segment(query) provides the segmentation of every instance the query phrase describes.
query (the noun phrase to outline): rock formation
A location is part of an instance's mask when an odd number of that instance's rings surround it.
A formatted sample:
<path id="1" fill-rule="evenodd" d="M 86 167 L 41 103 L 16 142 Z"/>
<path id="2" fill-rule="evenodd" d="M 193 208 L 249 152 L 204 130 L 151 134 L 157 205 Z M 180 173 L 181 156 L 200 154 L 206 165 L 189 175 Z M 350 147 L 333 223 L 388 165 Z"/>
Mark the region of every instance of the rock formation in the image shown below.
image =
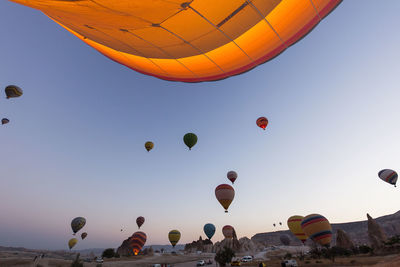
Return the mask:
<path id="1" fill-rule="evenodd" d="M 193 253 L 197 251 L 208 252 L 212 252 L 213 243 L 208 239 L 203 240 L 200 235 L 198 240 L 191 243 L 186 244 L 184 249 L 185 251 Z"/>
<path id="2" fill-rule="evenodd" d="M 372 248 L 377 249 L 381 248 L 384 246 L 384 242 L 387 240 L 387 236 L 379 225 L 369 214 L 367 214 L 368 222 L 368 235 L 370 243 Z"/>
<path id="3" fill-rule="evenodd" d="M 120 247 L 118 247 L 117 252 L 120 256 L 132 256 L 134 255 L 129 243 L 131 242 L 129 242 L 130 236 L 128 239 L 124 240 Z"/>
<path id="4" fill-rule="evenodd" d="M 336 241 L 336 246 L 340 247 L 341 248 L 347 249 L 351 249 L 355 247 L 354 243 L 352 241 L 345 231 L 341 230 L 343 229 L 339 229 L 337 230 Z"/>

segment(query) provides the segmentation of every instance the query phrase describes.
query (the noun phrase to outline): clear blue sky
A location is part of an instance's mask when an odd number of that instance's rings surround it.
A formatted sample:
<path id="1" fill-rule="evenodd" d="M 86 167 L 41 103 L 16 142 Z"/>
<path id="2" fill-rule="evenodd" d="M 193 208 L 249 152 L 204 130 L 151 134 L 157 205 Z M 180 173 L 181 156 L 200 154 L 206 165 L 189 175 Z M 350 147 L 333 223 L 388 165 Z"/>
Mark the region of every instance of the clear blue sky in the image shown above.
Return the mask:
<path id="1" fill-rule="evenodd" d="M 0 1 L 0 87 L 15 83 L 24 89 L 23 97 L 12 100 L 0 99 L 0 116 L 9 118 L 11 123 L 0 128 L 0 237 L 0 245 L 39 248 L 65 249 L 67 240 L 71 237 L 70 220 L 77 216 L 86 216 L 88 239 L 77 244 L 76 249 L 96 247 L 116 247 L 136 230 L 135 218 L 141 215 L 147 218 L 143 228 L 148 237 L 147 244 L 168 244 L 168 230 L 179 229 L 183 235 L 180 243 L 190 242 L 203 234 L 202 226 L 210 221 L 217 226 L 216 240 L 222 239 L 221 228 L 226 224 L 234 225 L 239 235 L 250 237 L 256 233 L 276 230 L 271 225 L 280 221 L 284 223 L 290 215 L 320 213 L 334 223 L 366 219 L 367 212 L 376 217 L 400 210 L 399 190 L 377 179 L 377 172 L 384 168 L 400 169 L 400 118 L 399 114 L 400 54 L 399 15 L 400 1 L 346 0 L 308 35 L 275 59 L 244 74 L 220 81 L 192 84 L 164 81 L 137 73 L 106 58 L 67 32 L 40 12 L 6 1 Z M 230 170 L 238 171 L 239 177 L 235 185 L 236 197 L 226 215 L 214 196 L 214 189 L 218 184 L 228 182 L 226 172 Z M 190 153 L 181 140 L 185 132 L 195 132 L 199 138 L 198 143 Z M 255 120 L 260 116 L 267 116 L 271 122 L 266 132 L 256 127 Z M 144 150 L 144 143 L 147 139 L 155 142 L 155 148 L 149 154 Z"/>

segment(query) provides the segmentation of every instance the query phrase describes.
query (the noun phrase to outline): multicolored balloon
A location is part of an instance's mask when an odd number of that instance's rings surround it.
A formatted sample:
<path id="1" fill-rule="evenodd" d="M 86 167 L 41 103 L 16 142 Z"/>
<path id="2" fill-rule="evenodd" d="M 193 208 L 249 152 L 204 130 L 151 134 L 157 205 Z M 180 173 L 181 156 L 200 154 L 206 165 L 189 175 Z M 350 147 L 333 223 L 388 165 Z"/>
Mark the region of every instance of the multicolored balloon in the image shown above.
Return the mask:
<path id="1" fill-rule="evenodd" d="M 145 218 L 143 216 L 139 216 L 138 218 L 137 216 L 136 222 L 138 226 L 139 230 L 140 228 L 143 224 L 145 222 Z"/>
<path id="2" fill-rule="evenodd" d="M 86 219 L 82 217 L 77 217 L 73 219 L 71 223 L 71 227 L 73 231 L 74 235 L 81 229 L 85 226 L 86 222 Z"/>
<path id="3" fill-rule="evenodd" d="M 184 135 L 183 140 L 186 145 L 186 147 L 187 145 L 190 151 L 192 147 L 196 144 L 198 139 L 196 135 L 193 133 L 188 133 Z"/>
<path id="4" fill-rule="evenodd" d="M 235 191 L 232 186 L 231 186 L 227 184 L 222 184 L 218 186 L 217 186 L 215 190 L 215 195 L 220 204 L 222 205 L 225 210 L 226 214 L 228 211 L 228 209 L 233 200 L 235 195 Z"/>
<path id="5" fill-rule="evenodd" d="M 232 183 L 233 185 L 238 176 L 236 172 L 234 171 L 230 171 L 227 173 L 227 177 Z"/>
<path id="6" fill-rule="evenodd" d="M 384 169 L 380 171 L 379 172 L 378 174 L 379 178 L 388 183 L 395 186 L 396 188 L 397 178 L 398 180 L 398 175 L 396 171 L 389 169 Z"/>
<path id="7" fill-rule="evenodd" d="M 224 236 L 224 237 L 228 239 L 233 238 L 233 236 L 234 228 L 230 225 L 226 225 L 222 228 L 222 232 Z"/>
<path id="8" fill-rule="evenodd" d="M 168 235 L 169 240 L 172 246 L 175 247 L 175 246 L 178 242 L 180 240 L 181 234 L 178 230 L 171 230 Z"/>
<path id="9" fill-rule="evenodd" d="M 329 222 L 324 216 L 317 214 L 312 214 L 303 218 L 301 222 L 301 226 L 305 234 L 311 238 L 314 241 L 318 243 L 323 246 L 329 246 L 331 242 L 332 236 L 332 228 Z"/>
<path id="10" fill-rule="evenodd" d="M 81 239 L 83 240 L 87 237 L 87 233 L 85 232 L 84 231 L 81 235 Z"/>
<path id="11" fill-rule="evenodd" d="M 148 152 L 153 149 L 154 145 L 154 143 L 150 141 L 149 141 L 145 143 L 145 148 Z"/>
<path id="12" fill-rule="evenodd" d="M 23 93 L 22 89 L 15 85 L 10 85 L 5 88 L 6 99 L 7 97 L 7 99 L 11 98 L 15 98 L 19 97 L 23 95 Z"/>
<path id="13" fill-rule="evenodd" d="M 9 119 L 5 118 L 4 117 L 1 121 L 2 125 L 7 124 L 10 122 Z"/>
<path id="14" fill-rule="evenodd" d="M 70 250 L 77 244 L 78 240 L 75 238 L 73 238 L 69 240 L 68 245 Z"/>
<path id="15" fill-rule="evenodd" d="M 258 126 L 264 130 L 265 130 L 268 124 L 268 119 L 265 117 L 262 117 L 258 118 L 256 122 L 257 126 Z"/>
<path id="16" fill-rule="evenodd" d="M 216 229 L 214 225 L 210 223 L 206 223 L 208 224 L 205 224 L 203 228 L 205 233 L 209 240 L 210 239 L 211 239 L 215 233 Z"/>
<path id="17" fill-rule="evenodd" d="M 143 247 L 147 239 L 146 233 L 139 231 L 137 232 L 136 232 L 130 237 L 129 242 L 130 246 L 133 251 L 134 255 L 138 255 L 138 254 Z"/>
<path id="18" fill-rule="evenodd" d="M 280 241 L 281 241 L 283 245 L 288 246 L 290 245 L 290 240 L 289 236 L 288 236 L 284 234 L 282 235 L 280 235 Z"/>
<path id="19" fill-rule="evenodd" d="M 302 221 L 304 217 L 299 215 L 293 215 L 295 216 L 291 216 L 287 221 L 287 225 L 288 225 L 290 231 L 304 244 L 307 239 L 307 236 L 304 232 L 301 226 L 301 221 Z"/>

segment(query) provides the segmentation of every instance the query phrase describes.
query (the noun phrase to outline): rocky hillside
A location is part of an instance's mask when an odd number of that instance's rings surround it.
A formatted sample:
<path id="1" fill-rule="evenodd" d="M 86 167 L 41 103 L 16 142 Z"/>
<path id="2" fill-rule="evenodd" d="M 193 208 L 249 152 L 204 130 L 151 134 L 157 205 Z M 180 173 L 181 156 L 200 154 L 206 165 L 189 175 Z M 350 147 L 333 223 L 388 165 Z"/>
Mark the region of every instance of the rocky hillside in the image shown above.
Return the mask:
<path id="1" fill-rule="evenodd" d="M 333 231 L 334 235 L 332 241 L 334 246 L 336 240 L 336 234 L 338 229 L 345 231 L 352 241 L 357 245 L 365 244 L 369 244 L 368 233 L 368 222 L 367 220 L 361 221 L 345 223 L 332 224 Z M 291 245 L 301 245 L 301 242 L 297 240 L 293 234 L 288 230 L 286 231 L 280 231 L 263 233 L 259 233 L 253 236 L 251 240 L 261 243 L 265 245 L 282 245 L 279 237 L 283 234 L 287 234 L 291 240 Z M 385 234 L 389 237 L 400 234 L 400 211 L 393 214 L 380 217 L 375 219 L 375 220 L 383 230 Z"/>

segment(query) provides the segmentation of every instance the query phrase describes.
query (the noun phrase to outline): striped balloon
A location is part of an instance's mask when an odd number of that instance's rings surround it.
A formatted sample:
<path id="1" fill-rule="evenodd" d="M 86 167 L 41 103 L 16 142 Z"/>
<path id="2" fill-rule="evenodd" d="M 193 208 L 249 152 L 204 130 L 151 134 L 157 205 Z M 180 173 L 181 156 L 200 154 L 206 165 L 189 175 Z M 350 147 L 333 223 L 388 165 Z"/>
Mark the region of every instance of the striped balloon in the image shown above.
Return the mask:
<path id="1" fill-rule="evenodd" d="M 395 186 L 396 188 L 396 184 L 398 177 L 398 173 L 390 169 L 382 169 L 378 174 L 379 178 L 386 182 Z"/>
<path id="2" fill-rule="evenodd" d="M 227 239 L 233 238 L 233 234 L 234 228 L 230 225 L 225 225 L 222 229 L 223 234 L 225 238 L 229 238 Z"/>
<path id="3" fill-rule="evenodd" d="M 177 230 L 171 230 L 168 235 L 169 240 L 173 247 L 177 244 L 180 239 L 181 235 L 179 231 Z"/>
<path id="4" fill-rule="evenodd" d="M 137 255 L 143 247 L 147 239 L 146 233 L 139 231 L 137 232 L 136 232 L 130 237 L 129 242 L 130 245 L 132 250 L 133 250 L 134 255 Z"/>
<path id="5" fill-rule="evenodd" d="M 5 91 L 7 99 L 12 98 L 14 98 L 22 96 L 23 92 L 22 89 L 17 86 L 13 85 L 10 85 L 5 88 Z"/>
<path id="6" fill-rule="evenodd" d="M 233 187 L 227 184 L 222 184 L 218 186 L 217 186 L 215 190 L 215 194 L 217 199 L 223 207 L 225 210 L 225 212 L 228 212 L 228 209 L 230 205 L 234 198 L 235 194 Z"/>
<path id="7" fill-rule="evenodd" d="M 324 246 L 329 246 L 331 242 L 332 236 L 332 228 L 329 222 L 324 216 L 317 214 L 312 214 L 303 218 L 301 222 L 301 226 L 305 234 L 311 238 L 314 241 Z"/>
<path id="8" fill-rule="evenodd" d="M 304 244 L 307 239 L 307 237 L 303 230 L 301 226 L 301 221 L 302 221 L 304 217 L 299 215 L 296 215 L 292 216 L 288 219 L 287 224 L 291 232 Z"/>

